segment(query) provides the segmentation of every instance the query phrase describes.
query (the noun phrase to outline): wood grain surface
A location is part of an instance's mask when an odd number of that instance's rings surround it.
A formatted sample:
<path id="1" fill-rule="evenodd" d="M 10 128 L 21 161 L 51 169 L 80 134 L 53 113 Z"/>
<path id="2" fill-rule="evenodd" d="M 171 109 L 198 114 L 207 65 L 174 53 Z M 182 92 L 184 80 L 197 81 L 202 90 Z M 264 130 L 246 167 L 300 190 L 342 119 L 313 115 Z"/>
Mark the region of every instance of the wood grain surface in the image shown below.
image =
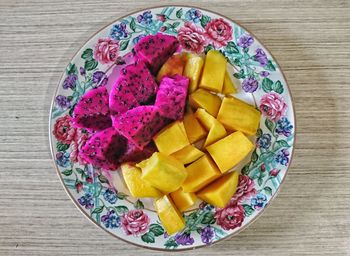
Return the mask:
<path id="1" fill-rule="evenodd" d="M 0 210 L 0 255 L 161 255 L 165 254 L 139 248 L 117 240 L 93 225 L 77 210 L 64 191 L 52 165 L 48 142 L 48 120 L 50 101 L 61 74 L 72 56 L 94 32 L 118 17 L 135 10 L 160 4 L 190 4 L 214 10 L 236 20 L 255 34 L 277 59 L 285 73 L 294 98 L 297 122 L 297 141 L 294 159 L 287 178 L 278 197 L 260 218 L 248 228 L 236 236 L 210 247 L 176 254 L 200 255 L 350 255 L 350 40 L 350 0 L 331 1 L 271 0 L 265 1 L 239 0 L 213 1 L 162 1 L 94 0 L 54 1 L 0 0 Z"/>

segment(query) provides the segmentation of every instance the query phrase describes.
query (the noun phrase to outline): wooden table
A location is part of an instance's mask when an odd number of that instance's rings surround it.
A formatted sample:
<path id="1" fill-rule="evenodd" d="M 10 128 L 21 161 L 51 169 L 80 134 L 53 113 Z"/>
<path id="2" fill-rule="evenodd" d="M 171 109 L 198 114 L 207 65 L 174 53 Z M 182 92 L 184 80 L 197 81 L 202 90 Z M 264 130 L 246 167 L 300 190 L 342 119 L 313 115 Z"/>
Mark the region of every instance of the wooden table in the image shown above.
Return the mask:
<path id="1" fill-rule="evenodd" d="M 260 218 L 246 230 L 234 237 L 211 247 L 186 253 L 197 255 L 350 255 L 350 40 L 350 0 L 330 1 L 273 0 L 263 1 L 193 1 L 187 0 L 186 4 L 198 5 L 221 13 L 236 20 L 253 32 L 270 50 L 279 62 L 288 80 L 295 102 L 297 121 L 297 140 L 295 156 L 286 181 L 278 197 Z M 133 246 L 118 240 L 92 225 L 76 208 L 65 193 L 52 165 L 48 142 L 48 115 L 51 98 L 60 76 L 71 57 L 94 32 L 119 16 L 143 7 L 158 5 L 160 1 L 92 0 L 60 1 L 40 0 L 36 1 L 0 0 L 0 176 L 0 255 L 163 255 Z M 172 3 L 181 5 L 181 1 L 165 1 L 161 4 Z"/>

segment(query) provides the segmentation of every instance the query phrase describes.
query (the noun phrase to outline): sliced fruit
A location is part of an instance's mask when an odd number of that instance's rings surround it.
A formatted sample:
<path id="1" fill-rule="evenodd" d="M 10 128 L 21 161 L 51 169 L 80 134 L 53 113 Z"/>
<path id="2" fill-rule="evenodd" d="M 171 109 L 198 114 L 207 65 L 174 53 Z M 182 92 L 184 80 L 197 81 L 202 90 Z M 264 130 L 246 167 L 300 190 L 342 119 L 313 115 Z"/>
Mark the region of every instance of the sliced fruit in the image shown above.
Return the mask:
<path id="1" fill-rule="evenodd" d="M 161 191 L 166 194 L 174 191 L 178 189 L 183 183 L 187 176 L 186 170 L 183 164 L 172 156 L 168 156 L 164 154 L 159 152 L 155 152 L 151 157 L 137 164 L 136 166 L 142 169 L 142 174 L 141 178 L 149 183 L 153 186 Z"/>
<path id="2" fill-rule="evenodd" d="M 207 112 L 216 117 L 220 108 L 221 102 L 221 101 L 220 97 L 207 91 L 203 89 L 199 89 L 189 95 L 189 102 L 191 106 L 195 109 L 200 108 L 204 108 Z"/>
<path id="3" fill-rule="evenodd" d="M 231 94 L 237 93 L 237 91 L 236 87 L 235 87 L 233 82 L 227 69 L 225 73 L 223 88 L 222 91 L 222 93 L 226 95 Z"/>
<path id="4" fill-rule="evenodd" d="M 196 90 L 198 86 L 199 80 L 201 74 L 204 61 L 202 57 L 196 55 L 190 54 L 190 55 L 186 63 L 183 75 L 188 77 L 189 78 L 190 78 L 189 92 L 191 93 L 195 91 Z"/>
<path id="5" fill-rule="evenodd" d="M 186 130 L 187 136 L 190 142 L 190 143 L 194 143 L 202 139 L 206 136 L 207 132 L 202 126 L 197 119 L 194 114 L 186 114 L 184 118 L 183 123 Z"/>
<path id="6" fill-rule="evenodd" d="M 215 164 L 210 158 L 208 155 L 204 155 L 196 161 L 186 167 L 186 172 L 187 170 L 188 175 L 185 181 L 182 185 L 183 191 L 186 192 L 195 192 L 199 190 L 217 178 L 221 175 L 221 173 Z"/>
<path id="7" fill-rule="evenodd" d="M 241 132 L 237 131 L 214 143 L 206 148 L 209 153 L 214 160 L 217 165 L 222 173 L 226 172 L 236 165 L 244 158 L 245 158 L 254 147 L 251 141 Z"/>
<path id="8" fill-rule="evenodd" d="M 222 138 L 226 136 L 227 133 L 224 127 L 219 121 L 215 120 L 215 121 L 209 132 L 204 144 L 204 147 L 206 147 L 217 141 Z"/>
<path id="9" fill-rule="evenodd" d="M 162 193 L 158 190 L 150 185 L 151 184 L 146 181 L 140 178 L 142 174 L 141 169 L 128 163 L 125 163 L 121 165 L 121 169 L 123 174 L 124 180 L 130 192 L 133 197 L 141 198 L 146 197 L 158 197 L 162 196 Z"/>
<path id="10" fill-rule="evenodd" d="M 185 227 L 185 221 L 180 212 L 169 197 L 169 196 L 166 195 L 161 198 L 157 199 L 155 202 L 155 208 L 162 224 L 168 234 L 171 235 L 181 230 Z"/>
<path id="11" fill-rule="evenodd" d="M 255 135 L 259 125 L 261 113 L 256 109 L 252 106 L 244 102 L 233 97 L 229 98 L 225 97 L 221 105 L 217 118 L 227 129 L 232 130 L 236 130 L 241 131 L 248 135 Z"/>
<path id="12" fill-rule="evenodd" d="M 195 204 L 197 198 L 195 194 L 190 192 L 191 193 L 184 192 L 182 188 L 179 188 L 179 189 L 171 193 L 170 192 L 170 196 L 177 208 L 182 212 L 186 211 L 188 209 L 193 205 Z"/>
<path id="13" fill-rule="evenodd" d="M 204 201 L 214 206 L 221 208 L 225 207 L 232 197 L 236 191 L 239 179 L 239 173 L 234 171 L 226 174 L 207 186 L 197 193 L 197 196 Z"/>
<path id="14" fill-rule="evenodd" d="M 184 164 L 188 164 L 192 162 L 193 162 L 199 158 L 204 155 L 204 153 L 195 147 L 191 145 L 189 145 L 172 154 L 171 155 Z"/>
<path id="15" fill-rule="evenodd" d="M 216 118 L 211 115 L 205 110 L 201 108 L 200 108 L 195 112 L 195 116 L 207 131 L 209 131 L 213 125 L 217 122 Z"/>
<path id="16" fill-rule="evenodd" d="M 162 33 L 158 33 L 154 35 L 149 35 L 144 37 L 135 45 L 133 50 L 134 54 L 134 58 L 136 61 L 141 60 L 147 65 L 151 72 L 155 75 L 166 60 L 175 52 L 179 45 L 178 39 L 174 36 L 168 35 Z"/>
<path id="17" fill-rule="evenodd" d="M 177 120 L 182 120 L 184 115 L 187 95 L 189 80 L 188 78 L 180 75 L 175 75 L 172 77 L 165 77 L 161 80 L 154 105 L 158 107 L 160 115 L 163 117 L 168 118 L 174 121 Z"/>
<path id="18" fill-rule="evenodd" d="M 185 67 L 186 61 L 186 54 L 177 54 L 172 56 L 162 65 L 162 66 L 157 75 L 156 79 L 159 83 L 164 76 L 170 76 L 170 77 L 177 74 L 180 75 L 182 75 Z"/>
<path id="19" fill-rule="evenodd" d="M 201 80 L 199 86 L 201 88 L 207 89 L 214 92 L 221 92 L 222 90 L 226 68 L 227 61 L 226 59 L 219 51 L 215 50 L 211 50 L 207 53 L 206 57 L 202 75 Z"/>
<path id="20" fill-rule="evenodd" d="M 159 151 L 167 155 L 169 155 L 180 150 L 181 149 L 190 144 L 190 143 L 187 137 L 185 129 L 182 122 L 177 121 L 172 123 L 164 128 L 157 134 L 153 137 L 153 139 Z"/>

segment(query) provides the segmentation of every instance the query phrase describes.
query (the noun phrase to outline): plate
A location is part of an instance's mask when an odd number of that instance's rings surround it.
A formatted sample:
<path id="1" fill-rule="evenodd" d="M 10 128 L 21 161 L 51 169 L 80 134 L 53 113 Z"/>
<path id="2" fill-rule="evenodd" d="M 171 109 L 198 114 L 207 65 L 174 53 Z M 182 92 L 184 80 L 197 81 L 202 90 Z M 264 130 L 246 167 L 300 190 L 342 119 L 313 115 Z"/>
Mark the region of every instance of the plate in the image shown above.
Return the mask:
<path id="1" fill-rule="evenodd" d="M 112 235 L 129 243 L 148 248 L 162 250 L 184 250 L 209 245 L 238 233 L 259 216 L 276 195 L 286 175 L 292 157 L 295 132 L 295 121 L 291 95 L 285 78 L 276 61 L 264 46 L 249 32 L 231 19 L 208 10 L 185 6 L 163 6 L 142 10 L 122 17 L 100 30 L 87 41 L 74 56 L 65 70 L 59 83 L 52 102 L 49 128 L 51 150 L 56 169 L 67 193 L 82 213 L 98 226 Z M 90 135 L 83 130 L 75 129 L 69 119 L 75 104 L 84 93 L 92 88 L 105 84 L 112 80 L 110 73 L 115 63 L 119 63 L 123 58 L 143 36 L 159 32 L 177 36 L 180 43 L 186 50 L 198 53 L 202 53 L 214 48 L 220 50 L 234 68 L 235 83 L 239 92 L 236 96 L 256 106 L 262 113 L 260 127 L 254 139 L 256 148 L 252 153 L 236 170 L 241 171 L 238 190 L 226 207 L 220 209 L 201 202 L 193 209 L 185 213 L 186 227 L 179 233 L 169 236 L 162 226 L 149 200 L 136 200 L 129 195 L 120 176 L 120 172 L 104 172 L 84 163 L 77 153 Z"/>

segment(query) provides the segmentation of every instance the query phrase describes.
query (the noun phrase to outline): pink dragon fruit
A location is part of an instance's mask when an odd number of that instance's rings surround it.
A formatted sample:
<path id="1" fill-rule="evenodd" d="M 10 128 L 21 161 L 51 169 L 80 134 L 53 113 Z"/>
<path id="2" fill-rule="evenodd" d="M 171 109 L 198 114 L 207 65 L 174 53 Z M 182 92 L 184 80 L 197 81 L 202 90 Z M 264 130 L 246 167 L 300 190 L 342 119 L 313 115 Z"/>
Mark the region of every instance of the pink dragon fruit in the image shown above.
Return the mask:
<path id="1" fill-rule="evenodd" d="M 179 43 L 176 37 L 159 33 L 155 35 L 151 35 L 144 37 L 135 45 L 134 49 L 135 59 L 140 59 L 144 61 L 153 74 L 157 74 L 157 73 L 160 68 L 171 55 L 175 52 L 179 45 Z"/>
<path id="2" fill-rule="evenodd" d="M 155 93 L 157 92 L 158 86 L 154 78 L 145 65 L 142 61 L 134 61 L 136 62 L 127 66 L 121 70 L 120 75 L 119 81 L 127 83 L 131 91 L 134 95 L 136 99 L 141 105 L 144 104 L 150 103 L 151 100 L 154 99 Z"/>
<path id="3" fill-rule="evenodd" d="M 107 170 L 114 170 L 118 168 L 119 164 L 119 159 L 125 152 L 127 148 L 127 140 L 122 136 L 112 127 L 110 127 L 102 131 L 95 133 L 84 145 L 79 153 L 82 158 L 87 162 L 98 168 L 101 168 Z"/>
<path id="4" fill-rule="evenodd" d="M 140 106 L 127 111 L 118 117 L 113 119 L 113 125 L 119 132 L 123 136 L 136 145 L 141 150 L 151 141 L 153 136 L 163 127 L 170 121 L 160 115 L 158 107 L 152 106 Z"/>
<path id="5" fill-rule="evenodd" d="M 108 103 L 108 92 L 104 86 L 91 90 L 82 96 L 80 100 L 75 107 L 73 113 L 73 123 L 76 128 L 85 128 L 91 131 L 97 131 L 105 129 L 112 126 L 112 122 L 110 117 L 110 113 Z"/>
<path id="6" fill-rule="evenodd" d="M 161 80 L 158 92 L 156 97 L 155 106 L 159 107 L 159 111 L 161 115 L 167 118 L 174 120 L 178 120 L 183 118 L 184 113 L 188 87 L 189 83 L 189 79 L 184 76 L 176 75 L 173 77 L 165 77 Z"/>
<path id="7" fill-rule="evenodd" d="M 152 142 L 145 146 L 142 150 L 137 147 L 136 146 L 133 142 L 129 141 L 128 142 L 126 151 L 123 156 L 120 157 L 120 161 L 121 163 L 126 162 L 139 162 L 147 158 L 148 158 L 157 150 L 155 145 Z"/>
<path id="8" fill-rule="evenodd" d="M 110 109 L 113 116 L 118 116 L 128 110 L 138 106 L 142 104 L 152 103 L 153 100 L 158 87 L 153 77 L 143 62 L 138 61 L 125 67 L 120 70 L 119 78 L 118 78 L 114 87 L 112 88 L 109 100 Z"/>
<path id="9" fill-rule="evenodd" d="M 115 84 L 117 79 L 118 79 L 120 71 L 128 65 L 134 63 L 133 53 L 132 55 L 131 51 L 123 56 L 119 56 L 112 67 L 106 71 L 107 77 L 108 75 L 108 80 L 105 86 L 108 92 L 109 93 L 110 93 Z"/>
<path id="10" fill-rule="evenodd" d="M 138 106 L 140 105 L 134 96 L 128 83 L 121 77 L 120 76 L 114 87 L 113 87 L 109 96 L 109 104 L 112 117 L 112 119 L 127 111 L 128 110 Z"/>

